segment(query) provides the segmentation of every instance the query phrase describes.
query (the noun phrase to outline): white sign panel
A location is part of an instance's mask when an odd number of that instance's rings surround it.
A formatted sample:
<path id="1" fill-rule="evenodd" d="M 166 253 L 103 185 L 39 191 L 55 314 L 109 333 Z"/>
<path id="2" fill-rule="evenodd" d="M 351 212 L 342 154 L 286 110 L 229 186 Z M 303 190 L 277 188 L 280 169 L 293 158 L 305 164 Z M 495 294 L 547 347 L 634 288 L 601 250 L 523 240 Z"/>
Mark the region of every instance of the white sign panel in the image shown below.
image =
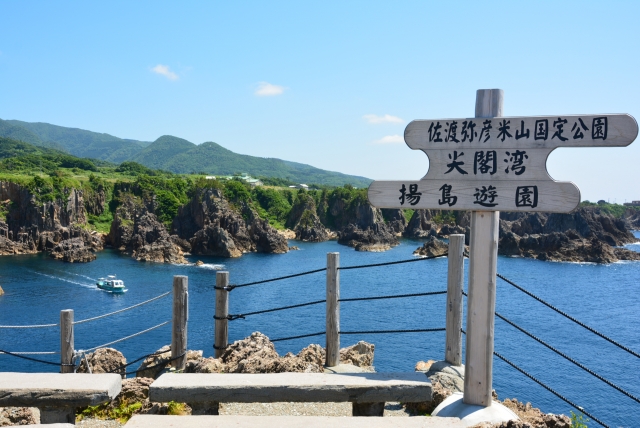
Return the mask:
<path id="1" fill-rule="evenodd" d="M 426 176 L 418 181 L 374 181 L 369 188 L 369 200 L 372 205 L 381 208 L 421 208 L 484 211 L 525 211 L 570 212 L 580 204 L 580 191 L 572 182 L 555 182 L 546 171 L 546 159 L 556 147 L 626 146 L 633 142 L 639 132 L 635 118 L 625 114 L 602 114 L 540 117 L 511 117 L 421 120 L 412 121 L 405 129 L 405 141 L 410 148 L 424 151 L 429 158 L 430 167 Z"/>

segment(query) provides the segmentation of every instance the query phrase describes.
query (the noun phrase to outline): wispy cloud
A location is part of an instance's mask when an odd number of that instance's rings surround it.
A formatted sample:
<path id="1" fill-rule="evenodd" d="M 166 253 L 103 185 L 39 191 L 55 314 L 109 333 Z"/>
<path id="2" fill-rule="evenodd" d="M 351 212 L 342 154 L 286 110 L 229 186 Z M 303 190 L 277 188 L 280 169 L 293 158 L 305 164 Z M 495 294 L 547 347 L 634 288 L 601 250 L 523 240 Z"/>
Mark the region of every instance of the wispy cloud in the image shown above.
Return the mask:
<path id="1" fill-rule="evenodd" d="M 404 123 L 405 121 L 399 117 L 386 114 L 382 116 L 378 116 L 374 114 L 367 114 L 362 117 L 369 123 L 375 124 L 384 123 Z"/>
<path id="2" fill-rule="evenodd" d="M 273 96 L 280 95 L 284 92 L 286 88 L 282 86 L 271 84 L 267 82 L 260 82 L 257 87 L 254 93 L 257 96 Z"/>
<path id="3" fill-rule="evenodd" d="M 179 76 L 174 72 L 170 70 L 169 66 L 168 66 L 160 64 L 157 65 L 151 69 L 151 71 L 157 74 L 159 74 L 165 77 L 170 80 L 174 81 L 179 79 Z"/>
<path id="4" fill-rule="evenodd" d="M 404 138 L 400 135 L 395 134 L 397 135 L 389 135 L 382 138 L 378 140 L 375 140 L 374 143 L 379 144 L 399 144 L 404 142 Z"/>

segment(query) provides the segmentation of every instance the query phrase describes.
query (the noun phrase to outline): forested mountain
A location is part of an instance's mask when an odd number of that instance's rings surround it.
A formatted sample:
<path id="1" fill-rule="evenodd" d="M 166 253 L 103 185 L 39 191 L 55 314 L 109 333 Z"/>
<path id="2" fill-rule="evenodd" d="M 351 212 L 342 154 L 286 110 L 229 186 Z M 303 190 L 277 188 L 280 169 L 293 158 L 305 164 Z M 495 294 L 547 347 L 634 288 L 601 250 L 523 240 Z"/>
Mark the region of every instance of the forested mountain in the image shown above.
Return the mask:
<path id="1" fill-rule="evenodd" d="M 28 142 L 33 144 L 58 148 L 78 157 L 95 158 L 117 163 L 129 160 L 150 143 L 135 140 L 123 139 L 103 133 L 98 133 L 80 129 L 63 127 L 44 123 L 32 123 L 15 120 L 1 121 L 14 127 L 13 135 L 7 135 L 0 128 L 0 136 L 3 136 Z M 31 136 L 35 136 L 40 142 L 33 141 Z M 22 134 L 17 134 L 17 129 L 22 129 Z M 30 138 L 25 140 L 20 135 Z"/>
<path id="2" fill-rule="evenodd" d="M 247 173 L 256 177 L 264 176 L 285 179 L 299 183 L 310 183 L 334 186 L 349 184 L 359 187 L 369 186 L 371 179 L 323 170 L 309 165 L 272 158 L 266 158 L 237 154 L 213 142 L 208 142 L 198 145 L 178 137 L 167 135 L 160 137 L 153 143 L 115 137 L 111 135 L 74 128 L 69 128 L 43 123 L 32 123 L 15 120 L 0 120 L 0 136 L 30 143 L 37 146 L 61 150 L 77 157 L 101 160 L 118 164 L 127 161 L 133 161 L 153 169 L 160 169 L 182 174 L 199 173 L 214 175 L 228 175 L 236 173 Z"/>

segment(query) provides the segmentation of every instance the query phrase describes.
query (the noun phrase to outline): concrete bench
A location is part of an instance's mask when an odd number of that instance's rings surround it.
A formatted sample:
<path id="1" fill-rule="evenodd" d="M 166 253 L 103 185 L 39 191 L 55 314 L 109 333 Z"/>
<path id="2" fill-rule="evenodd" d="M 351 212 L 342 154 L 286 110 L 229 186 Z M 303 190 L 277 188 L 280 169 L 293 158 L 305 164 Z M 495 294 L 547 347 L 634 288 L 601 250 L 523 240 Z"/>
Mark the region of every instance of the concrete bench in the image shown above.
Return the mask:
<path id="1" fill-rule="evenodd" d="M 189 403 L 195 409 L 209 407 L 208 414 L 217 414 L 218 402 L 262 403 L 275 402 L 353 402 L 353 416 L 382 416 L 385 402 L 419 402 L 430 401 L 432 396 L 431 384 L 424 373 L 413 372 L 409 373 L 282 373 L 260 374 L 164 374 L 150 385 L 149 398 L 151 402 L 161 402 L 176 401 Z"/>
<path id="2" fill-rule="evenodd" d="M 41 424 L 67 423 L 75 424 L 75 408 L 105 403 L 116 397 L 121 389 L 121 377 L 117 374 L 76 374 L 0 372 L 0 407 L 36 407 L 40 409 Z"/>
<path id="3" fill-rule="evenodd" d="M 232 415 L 216 416 L 171 416 L 149 415 L 135 415 L 125 426 L 125 428 L 162 428 L 169 427 L 192 428 L 250 428 L 263 427 L 296 428 L 302 427 L 311 428 L 343 427 L 348 428 L 381 428 L 401 426 L 407 428 L 462 428 L 466 426 L 457 418 L 421 417 L 404 417 L 370 418 L 315 416 L 236 416 Z"/>

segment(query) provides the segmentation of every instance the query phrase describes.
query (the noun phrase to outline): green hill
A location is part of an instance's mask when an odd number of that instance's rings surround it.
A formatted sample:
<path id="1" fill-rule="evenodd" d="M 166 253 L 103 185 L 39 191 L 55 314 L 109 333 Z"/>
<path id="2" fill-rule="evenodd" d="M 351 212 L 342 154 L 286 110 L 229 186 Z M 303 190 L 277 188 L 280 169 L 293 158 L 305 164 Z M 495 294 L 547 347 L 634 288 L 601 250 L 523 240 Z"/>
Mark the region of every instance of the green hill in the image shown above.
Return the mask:
<path id="1" fill-rule="evenodd" d="M 97 133 L 81 129 L 64 127 L 43 123 L 32 123 L 15 120 L 0 120 L 0 136 L 62 151 L 79 158 L 90 158 L 96 166 L 101 161 L 116 163 L 133 161 L 153 169 L 160 169 L 178 173 L 203 173 L 215 175 L 225 175 L 243 172 L 251 175 L 287 179 L 293 182 L 337 186 L 348 184 L 359 187 L 367 187 L 372 180 L 363 177 L 355 176 L 324 170 L 307 165 L 273 158 L 266 158 L 237 154 L 213 142 L 209 142 L 198 145 L 177 137 L 166 135 L 159 138 L 152 143 L 120 138 L 104 133 Z"/>
<path id="2" fill-rule="evenodd" d="M 118 163 L 129 160 L 150 143 L 119 138 L 103 133 L 97 133 L 81 129 L 64 127 L 43 123 L 32 123 L 15 120 L 1 121 L 13 126 L 11 135 L 0 128 L 0 136 L 21 140 L 37 145 L 56 147 L 78 157 L 95 158 Z M 32 136 L 37 137 L 35 141 Z"/>
<path id="3" fill-rule="evenodd" d="M 172 136 L 166 135 L 159 138 L 134 156 L 131 160 L 139 163 L 153 169 L 163 169 L 167 170 L 167 162 L 174 157 L 189 151 L 197 146 L 189 141 Z M 175 172 L 186 172 L 184 171 L 172 171 Z"/>
<path id="4" fill-rule="evenodd" d="M 213 142 L 207 142 L 196 146 L 187 151 L 166 159 L 165 163 L 157 168 L 177 173 L 203 172 L 214 175 L 228 175 L 240 172 L 246 172 L 253 176 L 261 176 L 283 178 L 299 183 L 311 183 L 335 186 L 341 186 L 348 183 L 358 187 L 367 187 L 372 180 L 363 177 L 353 176 L 336 172 L 323 170 L 309 165 L 281 160 L 274 158 L 264 158 L 238 154 L 231 151 Z"/>

